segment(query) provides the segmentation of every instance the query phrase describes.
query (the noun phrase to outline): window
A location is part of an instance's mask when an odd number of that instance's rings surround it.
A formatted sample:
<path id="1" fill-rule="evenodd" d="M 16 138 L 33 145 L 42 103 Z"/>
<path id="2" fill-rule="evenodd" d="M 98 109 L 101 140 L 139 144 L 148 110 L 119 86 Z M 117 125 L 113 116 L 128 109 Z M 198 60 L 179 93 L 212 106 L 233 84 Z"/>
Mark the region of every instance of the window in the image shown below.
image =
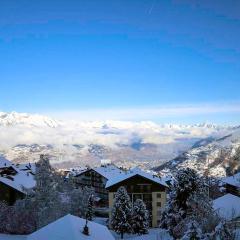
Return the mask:
<path id="1" fill-rule="evenodd" d="M 161 207 L 161 202 L 157 202 L 157 207 Z"/>
<path id="2" fill-rule="evenodd" d="M 161 193 L 157 193 L 157 198 L 161 198 Z"/>

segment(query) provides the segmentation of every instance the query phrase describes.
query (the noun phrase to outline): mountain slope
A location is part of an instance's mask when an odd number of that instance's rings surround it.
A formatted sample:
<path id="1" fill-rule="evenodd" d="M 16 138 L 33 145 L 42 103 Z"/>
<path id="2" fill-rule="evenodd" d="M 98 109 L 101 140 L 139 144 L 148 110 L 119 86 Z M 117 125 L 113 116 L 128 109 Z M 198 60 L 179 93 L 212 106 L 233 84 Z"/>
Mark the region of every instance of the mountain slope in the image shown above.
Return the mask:
<path id="1" fill-rule="evenodd" d="M 233 129 L 231 133 L 224 136 L 220 138 L 208 138 L 195 143 L 193 147 L 189 150 L 181 154 L 177 157 L 154 169 L 157 171 L 161 171 L 167 173 L 172 173 L 177 170 L 181 168 L 189 167 L 195 169 L 199 173 L 203 175 L 207 175 L 208 174 L 213 177 L 223 177 L 230 174 L 240 170 L 240 127 L 238 127 Z"/>

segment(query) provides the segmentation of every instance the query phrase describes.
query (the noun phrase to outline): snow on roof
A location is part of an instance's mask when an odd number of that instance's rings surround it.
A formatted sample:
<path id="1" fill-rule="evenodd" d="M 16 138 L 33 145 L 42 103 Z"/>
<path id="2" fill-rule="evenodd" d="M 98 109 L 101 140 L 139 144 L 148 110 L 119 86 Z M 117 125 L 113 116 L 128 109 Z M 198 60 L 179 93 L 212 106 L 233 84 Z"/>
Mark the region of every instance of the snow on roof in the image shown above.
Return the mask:
<path id="1" fill-rule="evenodd" d="M 25 163 L 23 164 L 16 164 L 15 167 L 22 171 L 30 172 L 35 173 L 36 171 L 36 164 L 34 163 Z"/>
<path id="2" fill-rule="evenodd" d="M 83 239 L 92 240 L 114 240 L 114 238 L 110 232 L 107 228 L 107 227 L 100 224 L 94 222 L 88 221 L 88 225 L 90 234 L 89 236 L 84 235 L 82 232 L 85 225 L 86 220 L 69 214 L 51 223 L 37 231 L 31 234 L 27 237 L 27 240 L 48 240 L 46 239 L 53 240 L 85 240 Z"/>
<path id="3" fill-rule="evenodd" d="M 1 156 L 0 157 L 0 168 L 8 168 L 12 167 L 16 172 L 16 174 L 3 175 L 1 176 L 0 174 L 0 182 L 1 182 L 23 193 L 24 193 L 23 187 L 24 188 L 28 188 L 26 189 L 32 188 L 35 186 L 35 182 L 33 174 L 31 174 L 35 172 L 35 164 L 21 164 L 15 165 L 5 158 Z"/>
<path id="4" fill-rule="evenodd" d="M 240 187 L 240 172 L 232 176 L 228 177 L 223 180 L 223 182 L 237 187 Z"/>
<path id="5" fill-rule="evenodd" d="M 83 173 L 89 170 L 89 167 L 73 167 L 75 168 L 70 168 L 68 173 L 67 173 L 66 177 L 67 179 L 70 175 L 75 176 L 81 175 Z"/>
<path id="6" fill-rule="evenodd" d="M 223 196 L 218 198 L 213 201 L 213 205 L 214 209 L 218 212 L 220 216 L 227 220 L 232 220 L 238 217 L 240 217 L 240 197 L 230 194 L 227 194 Z"/>
<path id="7" fill-rule="evenodd" d="M 12 166 L 12 163 L 4 157 L 1 155 L 0 156 L 0 168 L 2 168 Z"/>
<path id="8" fill-rule="evenodd" d="M 27 236 L 25 235 L 19 235 L 5 234 L 0 234 L 0 240 L 26 240 L 27 238 Z"/>
<path id="9" fill-rule="evenodd" d="M 110 179 L 107 181 L 106 188 L 107 188 L 125 180 L 137 175 L 141 176 L 164 186 L 168 187 L 168 185 L 160 178 L 150 173 L 143 171 L 142 170 L 138 168 L 135 168 L 125 172 L 124 174 L 120 174 L 116 176 L 114 176 Z"/>
<path id="10" fill-rule="evenodd" d="M 18 171 L 16 175 L 10 175 L 10 178 L 4 176 L 0 177 L 0 182 L 1 182 L 23 193 L 24 193 L 24 189 L 22 188 L 26 188 L 29 189 L 34 187 L 35 185 L 35 180 L 33 175 L 27 172 L 19 171 Z"/>
<path id="11" fill-rule="evenodd" d="M 116 176 L 125 174 L 126 171 L 123 170 L 114 165 L 110 164 L 111 165 L 106 165 L 94 168 L 92 169 L 95 171 L 106 178 L 106 179 L 110 179 Z"/>

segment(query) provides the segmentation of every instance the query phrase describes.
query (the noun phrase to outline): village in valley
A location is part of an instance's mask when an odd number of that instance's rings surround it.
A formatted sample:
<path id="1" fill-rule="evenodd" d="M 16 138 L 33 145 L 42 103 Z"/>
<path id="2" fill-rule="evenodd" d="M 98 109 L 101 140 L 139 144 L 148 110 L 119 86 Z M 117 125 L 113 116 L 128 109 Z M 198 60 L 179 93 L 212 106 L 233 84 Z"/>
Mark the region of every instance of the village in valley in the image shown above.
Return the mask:
<path id="1" fill-rule="evenodd" d="M 219 194 L 211 193 L 211 188 L 206 180 L 198 175 L 194 170 L 188 168 L 180 170 L 175 176 L 168 176 L 151 171 L 144 171 L 138 168 L 132 168 L 128 169 L 114 165 L 110 160 L 103 159 L 98 167 L 81 167 L 66 169 L 54 169 L 51 165 L 47 156 L 41 155 L 38 162 L 25 164 L 14 164 L 2 156 L 0 162 L 0 239 L 19 240 L 23 239 L 30 240 L 86 239 L 97 240 L 130 239 L 139 240 L 143 239 L 150 240 L 161 239 L 165 240 L 176 239 L 188 240 L 195 239 L 238 239 L 240 224 L 240 172 L 219 181 Z"/>

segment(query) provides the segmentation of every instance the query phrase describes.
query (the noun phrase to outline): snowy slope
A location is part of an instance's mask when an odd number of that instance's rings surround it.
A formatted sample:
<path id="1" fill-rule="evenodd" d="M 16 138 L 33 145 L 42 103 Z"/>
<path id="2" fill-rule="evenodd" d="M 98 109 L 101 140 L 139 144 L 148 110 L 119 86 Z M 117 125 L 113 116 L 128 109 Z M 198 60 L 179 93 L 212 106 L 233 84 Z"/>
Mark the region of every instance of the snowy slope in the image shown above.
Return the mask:
<path id="1" fill-rule="evenodd" d="M 222 177 L 226 176 L 229 172 L 233 172 L 240 168 L 240 162 L 233 160 L 237 150 L 240 146 L 240 129 L 239 127 L 232 129 L 232 132 L 220 138 L 214 139 L 210 141 L 205 141 L 205 144 L 195 144 L 195 147 L 185 152 L 174 159 L 154 169 L 158 171 L 169 172 L 173 172 L 180 168 L 190 167 L 196 170 L 203 175 L 207 173 L 208 169 L 211 176 L 216 177 Z"/>
<path id="2" fill-rule="evenodd" d="M 95 165 L 99 164 L 101 158 L 110 159 L 114 162 L 129 167 L 140 166 L 148 169 L 174 158 L 187 150 L 198 141 L 204 138 L 216 138 L 228 134 L 233 129 L 230 127 L 226 127 L 209 124 L 186 125 L 168 124 L 157 124 L 149 121 L 139 122 L 117 121 L 79 122 L 73 120 L 70 122 L 59 121 L 48 117 L 36 114 L 16 113 L 17 112 L 8 113 L 0 112 L 0 153 L 3 153 L 7 158 L 16 162 L 32 162 L 38 160 L 40 154 L 50 154 L 52 163 L 59 167 L 63 167 L 82 166 L 86 164 Z"/>

